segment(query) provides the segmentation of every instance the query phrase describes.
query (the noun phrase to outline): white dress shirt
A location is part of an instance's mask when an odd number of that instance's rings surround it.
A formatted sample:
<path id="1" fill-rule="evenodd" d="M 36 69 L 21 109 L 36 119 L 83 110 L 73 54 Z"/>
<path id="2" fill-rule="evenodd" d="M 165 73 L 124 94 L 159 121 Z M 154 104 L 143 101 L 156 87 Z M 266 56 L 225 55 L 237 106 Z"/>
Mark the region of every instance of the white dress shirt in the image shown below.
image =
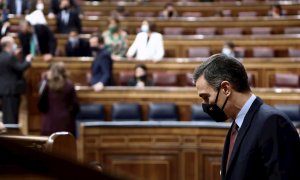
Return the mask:
<path id="1" fill-rule="evenodd" d="M 134 56 L 136 53 L 136 59 L 139 60 L 159 60 L 163 58 L 164 54 L 164 49 L 163 38 L 161 34 L 156 32 L 152 32 L 148 40 L 148 33 L 144 32 L 139 32 L 141 33 L 138 33 L 133 43 L 129 49 L 127 53 L 128 56 Z"/>
<path id="2" fill-rule="evenodd" d="M 244 119 L 250 108 L 256 98 L 256 97 L 253 93 L 251 96 L 244 105 L 238 114 L 235 120 L 235 121 L 239 128 L 240 129 L 243 123 Z"/>

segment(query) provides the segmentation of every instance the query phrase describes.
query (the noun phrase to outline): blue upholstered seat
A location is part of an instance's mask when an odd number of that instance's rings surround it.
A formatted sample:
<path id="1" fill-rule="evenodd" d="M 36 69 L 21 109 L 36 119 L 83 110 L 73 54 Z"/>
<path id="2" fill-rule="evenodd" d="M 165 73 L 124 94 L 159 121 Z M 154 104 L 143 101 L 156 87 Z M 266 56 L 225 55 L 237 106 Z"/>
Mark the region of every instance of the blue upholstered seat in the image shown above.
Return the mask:
<path id="1" fill-rule="evenodd" d="M 178 110 L 176 104 L 172 103 L 151 103 L 149 106 L 149 120 L 162 121 L 177 121 L 178 119 Z"/>
<path id="2" fill-rule="evenodd" d="M 80 105 L 80 111 L 78 115 L 77 116 L 77 120 L 82 121 L 103 121 L 104 119 L 104 110 L 103 105 L 99 104 L 84 104 Z"/>
<path id="3" fill-rule="evenodd" d="M 112 114 L 112 120 L 115 121 L 140 121 L 141 119 L 141 109 L 140 105 L 133 103 L 115 103 L 114 105 L 113 103 Z"/>

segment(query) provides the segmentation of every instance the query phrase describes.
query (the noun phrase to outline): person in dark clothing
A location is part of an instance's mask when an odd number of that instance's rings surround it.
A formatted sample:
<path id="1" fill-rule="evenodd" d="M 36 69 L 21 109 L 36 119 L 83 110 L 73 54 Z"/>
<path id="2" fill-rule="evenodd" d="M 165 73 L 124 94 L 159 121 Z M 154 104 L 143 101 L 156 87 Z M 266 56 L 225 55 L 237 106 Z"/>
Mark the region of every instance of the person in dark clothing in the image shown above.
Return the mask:
<path id="1" fill-rule="evenodd" d="M 113 63 L 111 57 L 110 51 L 109 51 L 105 48 L 104 47 L 104 40 L 102 36 L 98 35 L 93 35 L 90 39 L 90 44 L 91 50 L 93 55 L 95 55 L 95 58 L 92 64 L 91 71 L 91 78 L 90 83 L 95 91 L 101 91 L 104 87 L 105 86 L 112 85 L 112 67 Z"/>
<path id="2" fill-rule="evenodd" d="M 20 29 L 21 31 L 18 35 L 20 42 L 22 48 L 23 56 L 30 54 L 33 56 L 39 54 L 43 55 L 43 59 L 46 61 L 50 60 L 55 53 L 56 47 L 56 40 L 53 33 L 52 32 L 46 25 L 38 24 L 34 26 L 32 26 L 29 22 L 23 21 L 20 24 Z"/>
<path id="3" fill-rule="evenodd" d="M 71 29 L 76 28 L 80 34 L 81 32 L 81 21 L 79 17 L 79 13 L 74 10 L 71 9 L 71 6 L 69 0 L 61 0 L 60 5 L 60 9 L 62 10 L 58 13 L 56 22 L 57 30 L 60 33 L 65 34 L 69 33 Z"/>
<path id="4" fill-rule="evenodd" d="M 23 15 L 28 13 L 29 11 L 30 5 L 30 1 L 26 0 L 7 0 L 5 5 L 7 10 L 8 10 L 9 14 L 19 15 Z"/>
<path id="5" fill-rule="evenodd" d="M 65 45 L 65 52 L 66 56 L 71 57 L 78 57 L 87 56 L 91 56 L 89 42 L 86 41 L 86 40 L 79 37 L 78 32 L 76 29 L 72 29 L 69 34 L 69 38 L 67 43 Z"/>
<path id="6" fill-rule="evenodd" d="M 60 13 L 61 9 L 60 8 L 60 2 L 63 0 L 51 0 L 49 5 L 49 9 L 48 18 L 50 18 L 50 19 L 55 17 L 56 15 Z M 76 0 L 69 0 L 70 7 L 79 14 L 80 14 L 80 9 L 77 3 L 76 4 Z"/>
<path id="7" fill-rule="evenodd" d="M 142 88 L 146 86 L 153 86 L 153 82 L 148 78 L 147 69 L 147 67 L 143 64 L 139 64 L 135 66 L 135 76 L 134 78 L 129 80 L 128 82 L 128 86 L 134 86 Z"/>
<path id="8" fill-rule="evenodd" d="M 63 62 L 61 62 L 51 64 L 49 70 L 46 74 L 46 79 L 42 81 L 40 89 L 40 98 L 38 104 L 38 108 L 42 115 L 42 129 L 41 134 L 47 136 L 59 131 L 67 131 L 75 135 L 75 118 L 79 110 L 79 104 L 77 98 L 76 92 L 73 84 L 67 77 Z"/>
<path id="9" fill-rule="evenodd" d="M 299 171 L 300 167 L 300 139 L 296 129 L 293 124 L 286 115 L 273 107 L 266 104 L 252 92 L 249 85 L 247 73 L 243 64 L 233 57 L 222 54 L 216 54 L 209 57 L 196 68 L 193 75 L 193 79 L 196 85 L 197 93 L 202 101 L 202 108 L 209 116 L 217 122 L 232 121 L 231 127 L 230 127 L 225 140 L 221 165 L 220 179 L 225 180 L 300 180 L 300 175 Z"/>
<path id="10" fill-rule="evenodd" d="M 24 61 L 19 62 L 15 55 L 17 52 L 16 47 L 17 47 L 15 43 L 13 38 L 9 36 L 4 36 L 1 40 L 2 51 L 0 54 L 0 97 L 2 102 L 3 120 L 4 124 L 17 124 L 18 120 L 20 101 L 20 95 L 25 92 L 26 83 L 23 77 L 23 71 L 30 67 L 31 55 L 28 55 Z"/>

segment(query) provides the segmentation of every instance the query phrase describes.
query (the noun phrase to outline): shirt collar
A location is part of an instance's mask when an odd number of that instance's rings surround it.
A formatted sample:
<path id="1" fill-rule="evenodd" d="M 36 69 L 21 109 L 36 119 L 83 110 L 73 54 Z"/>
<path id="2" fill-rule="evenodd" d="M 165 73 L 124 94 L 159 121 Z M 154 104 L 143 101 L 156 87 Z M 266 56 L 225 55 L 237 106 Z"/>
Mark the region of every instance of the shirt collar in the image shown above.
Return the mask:
<path id="1" fill-rule="evenodd" d="M 235 121 L 239 128 L 240 129 L 243 123 L 244 119 L 252 104 L 256 98 L 256 97 L 253 93 L 251 96 L 246 102 L 238 114 L 236 119 L 235 120 Z"/>

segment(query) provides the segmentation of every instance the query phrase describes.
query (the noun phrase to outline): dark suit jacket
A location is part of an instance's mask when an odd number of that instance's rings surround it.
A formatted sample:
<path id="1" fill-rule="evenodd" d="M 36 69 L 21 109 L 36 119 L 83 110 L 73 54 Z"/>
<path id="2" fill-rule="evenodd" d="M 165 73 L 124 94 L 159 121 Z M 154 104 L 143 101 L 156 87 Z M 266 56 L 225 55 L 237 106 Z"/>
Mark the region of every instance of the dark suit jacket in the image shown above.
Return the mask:
<path id="1" fill-rule="evenodd" d="M 111 55 L 107 49 L 104 48 L 100 50 L 99 51 L 95 59 L 92 64 L 91 71 L 91 80 L 90 84 L 94 85 L 95 84 L 99 82 L 101 82 L 106 86 L 108 85 L 112 85 L 112 67 L 113 63 L 111 57 Z"/>
<path id="2" fill-rule="evenodd" d="M 85 40 L 83 39 L 79 39 L 78 43 L 74 48 L 71 43 L 71 42 L 68 41 L 66 45 L 65 46 L 65 50 L 66 56 L 71 57 L 76 57 L 87 56 L 91 56 L 89 43 Z"/>
<path id="3" fill-rule="evenodd" d="M 300 140 L 297 132 L 293 125 L 284 114 L 282 114 L 275 109 L 263 103 L 260 98 L 256 98 L 245 117 L 242 126 L 239 130 L 232 153 L 227 173 L 226 172 L 226 166 L 230 140 L 231 129 L 230 129 L 226 138 L 222 161 L 221 175 L 223 180 L 293 180 L 300 180 Z"/>
<path id="4" fill-rule="evenodd" d="M 60 9 L 60 0 L 52 0 L 50 1 L 49 10 L 49 14 L 50 12 L 55 14 L 57 15 L 61 10 Z M 70 0 L 70 6 L 78 13 L 80 13 L 80 9 L 76 2 L 74 1 L 76 0 Z"/>
<path id="5" fill-rule="evenodd" d="M 81 32 L 81 21 L 77 12 L 71 10 L 69 13 L 70 13 L 68 23 L 63 22 L 61 12 L 57 15 L 56 25 L 57 27 L 57 31 L 60 33 L 65 34 L 69 33 L 70 30 L 76 28 L 80 34 Z"/>
<path id="6" fill-rule="evenodd" d="M 12 55 L 4 51 L 3 50 L 0 54 L 0 95 L 15 95 L 19 94 L 24 93 L 26 84 L 24 79 L 23 76 L 23 71 L 27 69 L 30 65 L 31 64 L 26 61 L 20 62 L 19 63 L 15 56 Z"/>
<path id="7" fill-rule="evenodd" d="M 40 53 L 43 54 L 47 54 L 49 53 L 54 55 L 55 54 L 56 44 L 56 40 L 51 30 L 45 25 L 44 25 L 39 24 L 34 26 L 34 30 L 37 36 L 39 47 Z M 32 35 L 33 34 L 27 33 L 28 34 L 21 33 L 19 33 L 19 38 L 23 53 L 24 56 L 30 54 L 30 43 Z"/>
<path id="8" fill-rule="evenodd" d="M 10 14 L 16 14 L 17 9 L 16 8 L 16 0 L 9 0 L 7 1 L 6 2 L 6 7 L 9 11 Z M 30 6 L 30 4 L 28 0 L 22 0 L 22 14 L 26 14 L 27 12 L 25 11 L 28 11 Z"/>

